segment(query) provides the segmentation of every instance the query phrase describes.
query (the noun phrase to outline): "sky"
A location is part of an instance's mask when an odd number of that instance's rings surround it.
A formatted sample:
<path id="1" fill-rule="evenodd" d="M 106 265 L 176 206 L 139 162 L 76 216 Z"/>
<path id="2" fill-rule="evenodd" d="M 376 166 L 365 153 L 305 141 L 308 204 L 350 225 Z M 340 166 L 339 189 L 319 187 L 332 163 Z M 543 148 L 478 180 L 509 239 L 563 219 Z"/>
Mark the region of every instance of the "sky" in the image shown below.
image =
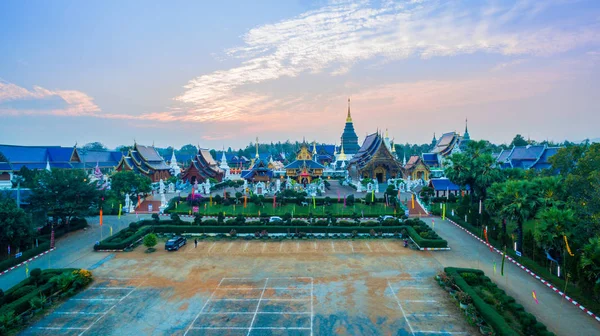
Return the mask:
<path id="1" fill-rule="evenodd" d="M 534 140 L 573 141 L 600 137 L 598 97 L 600 84 L 600 0 L 500 0 L 310 1 L 306 0 L 212 1 L 0 1 L 0 143 L 30 145 L 71 145 L 99 141 L 111 148 L 134 143 L 179 147 L 189 143 L 207 148 L 242 147 L 258 139 L 260 143 L 304 139 L 339 144 L 348 108 L 348 98 L 359 142 L 368 134 L 386 130 L 396 143 L 429 143 L 434 134 L 456 131 L 463 134 L 467 118 L 471 138 L 508 144 L 517 132 Z"/>

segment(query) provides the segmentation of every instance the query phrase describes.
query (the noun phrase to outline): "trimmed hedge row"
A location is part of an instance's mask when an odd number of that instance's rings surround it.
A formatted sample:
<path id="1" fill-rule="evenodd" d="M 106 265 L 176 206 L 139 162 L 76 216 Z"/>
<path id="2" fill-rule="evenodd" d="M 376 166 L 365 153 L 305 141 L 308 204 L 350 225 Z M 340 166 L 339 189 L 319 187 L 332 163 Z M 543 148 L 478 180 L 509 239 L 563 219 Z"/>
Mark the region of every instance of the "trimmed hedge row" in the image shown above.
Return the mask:
<path id="1" fill-rule="evenodd" d="M 46 242 L 40 242 L 38 246 L 23 252 L 21 257 L 8 259 L 0 262 L 0 272 L 1 272 L 26 260 L 46 251 L 50 249 L 50 241 Z"/>
<path id="2" fill-rule="evenodd" d="M 231 227 L 219 226 L 182 226 L 160 225 L 154 227 L 154 233 L 161 233 L 185 234 L 200 233 L 229 233 L 232 229 L 236 230 L 237 234 L 251 234 L 256 232 L 266 230 L 271 234 L 283 234 L 301 232 L 307 233 L 330 234 L 352 233 L 354 230 L 358 233 L 370 233 L 371 230 L 389 234 L 399 232 L 407 227 L 403 226 L 385 227 L 381 226 L 377 227 L 331 227 L 309 226 L 269 226 L 259 225 Z"/>
<path id="3" fill-rule="evenodd" d="M 11 302 L 0 307 L 0 315 L 14 310 L 15 315 L 18 315 L 28 310 L 31 306 L 29 301 L 35 297 L 39 297 L 41 294 L 48 296 L 52 294 L 55 284 L 49 282 L 36 288 L 27 294 L 24 295 Z M 11 298 L 15 292 L 18 292 L 22 288 L 32 285 L 33 278 L 30 277 L 24 280 L 7 290 L 4 297 Z M 47 269 L 42 271 L 42 276 L 49 278 L 68 272 L 72 272 L 78 269 L 74 268 L 70 269 Z"/>
<path id="4" fill-rule="evenodd" d="M 504 316 L 499 313 L 494 307 L 487 303 L 467 281 L 463 277 L 460 273 L 471 273 L 476 275 L 478 281 L 482 281 L 482 285 L 492 289 L 498 287 L 485 275 L 483 271 L 476 269 L 446 267 L 444 270 L 447 274 L 454 278 L 455 284 L 472 298 L 473 304 L 487 323 L 493 328 L 497 335 L 502 336 L 517 336 L 521 334 L 512 328 L 507 322 Z M 508 311 L 512 312 L 514 316 L 518 318 L 520 325 L 526 330 L 520 330 L 525 334 L 529 335 L 550 336 L 555 335 L 548 331 L 542 323 L 537 321 L 532 314 L 525 312 L 522 305 L 517 304 L 513 297 L 505 294 L 503 290 L 498 289 L 500 293 L 497 298 Z"/>
<path id="5" fill-rule="evenodd" d="M 448 247 L 448 244 L 446 240 L 442 239 L 429 239 L 423 238 L 416 232 L 414 228 L 410 226 L 406 226 L 407 231 L 410 236 L 416 244 L 423 248 L 425 247 L 430 248 L 444 248 Z"/>
<path id="6" fill-rule="evenodd" d="M 148 233 L 152 231 L 152 226 L 143 226 L 138 229 L 131 235 L 122 240 L 123 235 L 130 231 L 131 229 L 124 230 L 115 235 L 104 240 L 98 244 L 94 246 L 94 250 L 120 250 L 124 249 L 128 247 L 143 237 Z"/>

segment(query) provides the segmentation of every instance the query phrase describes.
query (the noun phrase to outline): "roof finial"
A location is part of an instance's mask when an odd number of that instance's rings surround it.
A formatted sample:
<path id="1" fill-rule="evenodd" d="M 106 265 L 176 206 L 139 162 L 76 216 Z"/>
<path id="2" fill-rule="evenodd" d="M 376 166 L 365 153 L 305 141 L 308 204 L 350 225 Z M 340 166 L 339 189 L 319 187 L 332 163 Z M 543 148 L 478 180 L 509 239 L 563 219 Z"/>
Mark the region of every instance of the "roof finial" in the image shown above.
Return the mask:
<path id="1" fill-rule="evenodd" d="M 468 120 L 469 119 L 465 118 L 465 133 L 468 133 Z"/>
<path id="2" fill-rule="evenodd" d="M 259 159 L 257 158 L 259 158 L 258 146 L 258 142 L 259 140 L 257 136 L 256 138 L 256 151 L 255 158 Z"/>
<path id="3" fill-rule="evenodd" d="M 348 98 L 348 109 L 346 122 L 351 124 L 352 120 L 350 109 L 350 98 Z"/>
<path id="4" fill-rule="evenodd" d="M 316 146 L 316 142 L 317 141 L 313 140 L 313 155 L 316 154 L 317 154 Z"/>

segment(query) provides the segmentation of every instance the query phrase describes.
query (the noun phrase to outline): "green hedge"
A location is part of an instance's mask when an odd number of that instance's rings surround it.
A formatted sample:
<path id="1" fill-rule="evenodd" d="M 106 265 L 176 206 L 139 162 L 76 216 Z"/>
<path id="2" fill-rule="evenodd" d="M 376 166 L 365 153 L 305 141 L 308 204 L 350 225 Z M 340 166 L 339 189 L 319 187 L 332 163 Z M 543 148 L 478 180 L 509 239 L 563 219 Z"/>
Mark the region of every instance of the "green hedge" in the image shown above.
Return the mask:
<path id="1" fill-rule="evenodd" d="M 24 251 L 21 257 L 8 259 L 0 262 L 0 272 L 1 272 L 26 260 L 50 249 L 50 242 L 40 242 L 38 246 L 34 248 Z"/>
<path id="2" fill-rule="evenodd" d="M 310 226 L 268 226 L 262 225 L 240 226 L 230 227 L 232 226 L 183 226 L 161 225 L 154 227 L 154 233 L 161 233 L 185 234 L 200 233 L 229 233 L 232 229 L 236 230 L 237 234 L 251 234 L 256 232 L 265 230 L 272 234 L 283 234 L 301 232 L 319 234 L 340 234 L 344 233 L 349 234 L 355 231 L 366 234 L 373 230 L 377 232 L 390 233 L 398 233 L 406 227 L 402 226 L 392 227 L 385 227 L 381 226 L 377 227 L 332 227 Z"/>
<path id="3" fill-rule="evenodd" d="M 445 272 L 454 279 L 456 285 L 465 292 L 472 298 L 473 304 L 486 322 L 493 328 L 497 335 L 502 336 L 517 336 L 522 334 L 545 336 L 555 335 L 546 329 L 545 325 L 537 321 L 533 315 L 525 311 L 522 305 L 516 303 L 514 299 L 506 294 L 503 290 L 497 289 L 497 285 L 492 282 L 489 277 L 485 276 L 483 271 L 476 269 L 445 267 Z M 508 310 L 512 312 L 514 316 L 518 318 L 519 322 L 524 330 L 518 331 L 514 330 L 501 313 L 493 306 L 487 303 L 483 298 L 479 296 L 476 290 L 463 278 L 462 273 L 473 273 L 478 277 L 472 280 L 489 289 L 493 288 L 500 293 L 494 296 L 501 302 L 503 310 Z"/>
<path id="4" fill-rule="evenodd" d="M 16 316 L 26 311 L 30 308 L 29 302 L 32 298 L 37 297 L 41 294 L 48 296 L 52 294 L 54 289 L 54 284 L 49 282 L 44 284 L 27 294 L 17 298 L 11 298 L 16 291 L 18 293 L 20 289 L 29 286 L 34 285 L 33 278 L 30 277 L 22 281 L 5 292 L 5 298 L 10 300 L 15 299 L 7 304 L 3 304 L 0 307 L 0 315 L 13 310 Z M 47 269 L 42 271 L 41 277 L 48 278 L 48 274 L 51 277 L 67 272 L 72 272 L 77 269 Z"/>
<path id="5" fill-rule="evenodd" d="M 414 228 L 410 226 L 406 226 L 407 231 L 410 236 L 416 244 L 423 248 L 423 247 L 432 248 L 447 248 L 448 244 L 446 240 L 442 239 L 429 239 L 423 238 L 416 232 Z"/>
<path id="6" fill-rule="evenodd" d="M 116 235 L 104 240 L 99 244 L 94 246 L 94 250 L 120 250 L 124 249 L 128 247 L 143 237 L 148 233 L 151 232 L 153 227 L 149 225 L 143 226 L 136 231 L 132 235 L 127 238 L 121 240 L 122 236 L 125 232 L 130 232 L 131 229 L 127 229 L 120 232 Z"/>

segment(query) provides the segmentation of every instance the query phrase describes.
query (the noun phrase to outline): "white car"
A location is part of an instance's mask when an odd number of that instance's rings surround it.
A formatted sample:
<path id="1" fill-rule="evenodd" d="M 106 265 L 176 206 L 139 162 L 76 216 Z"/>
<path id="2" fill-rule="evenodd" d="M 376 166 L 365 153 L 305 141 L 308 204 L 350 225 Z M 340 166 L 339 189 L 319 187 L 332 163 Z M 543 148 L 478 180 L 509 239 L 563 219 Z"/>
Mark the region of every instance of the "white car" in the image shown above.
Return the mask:
<path id="1" fill-rule="evenodd" d="M 283 219 L 281 217 L 277 216 L 271 216 L 269 219 L 269 223 L 283 222 Z"/>
<path id="2" fill-rule="evenodd" d="M 383 215 L 385 216 L 381 216 L 380 219 L 381 222 L 384 222 L 388 220 L 392 220 L 397 219 L 394 216 L 390 215 Z"/>

